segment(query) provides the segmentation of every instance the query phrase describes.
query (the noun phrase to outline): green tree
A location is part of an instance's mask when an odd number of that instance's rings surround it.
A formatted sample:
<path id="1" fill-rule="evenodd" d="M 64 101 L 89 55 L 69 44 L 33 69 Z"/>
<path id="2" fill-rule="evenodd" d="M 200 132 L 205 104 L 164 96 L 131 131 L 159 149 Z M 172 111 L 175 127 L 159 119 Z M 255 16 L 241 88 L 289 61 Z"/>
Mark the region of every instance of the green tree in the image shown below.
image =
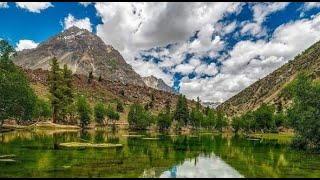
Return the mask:
<path id="1" fill-rule="evenodd" d="M 106 112 L 106 110 L 104 104 L 100 102 L 98 102 L 94 107 L 94 111 L 95 121 L 99 124 L 103 124 L 104 119 Z"/>
<path id="2" fill-rule="evenodd" d="M 308 149 L 320 152 L 320 84 L 313 82 L 310 76 L 305 73 L 300 73 L 297 77 L 290 85 L 290 92 L 293 98 L 293 106 L 289 109 L 288 114 L 288 118 L 291 125 L 294 129 L 297 134 L 293 142 L 294 146 L 301 149 Z"/>
<path id="3" fill-rule="evenodd" d="M 136 103 L 132 105 L 131 104 L 130 109 L 128 115 L 128 122 L 131 129 L 146 129 L 150 123 L 148 122 L 150 119 L 150 114 L 145 111 L 143 107 L 139 104 Z"/>
<path id="4" fill-rule="evenodd" d="M 50 102 L 44 100 L 39 98 L 38 97 L 36 101 L 35 110 L 33 116 L 35 118 L 41 119 L 48 118 L 52 116 L 52 111 Z"/>
<path id="5" fill-rule="evenodd" d="M 275 110 L 274 106 L 268 105 L 264 103 L 264 104 L 261 105 L 257 110 L 253 112 L 253 116 L 254 115 L 257 127 L 255 127 L 259 129 L 260 130 L 274 130 L 275 128 L 275 122 L 273 116 Z"/>
<path id="6" fill-rule="evenodd" d="M 56 58 L 54 57 L 51 62 L 51 70 L 49 73 L 48 79 L 49 83 L 49 91 L 51 94 L 51 98 L 50 96 L 51 101 L 51 105 L 53 110 L 52 117 L 53 123 L 56 123 L 62 119 L 62 118 L 60 115 L 62 107 L 62 105 L 61 101 L 63 98 L 62 79 L 63 79 L 60 67 L 59 68 L 59 64 Z"/>
<path id="7" fill-rule="evenodd" d="M 157 125 L 158 127 L 161 131 L 169 129 L 171 125 L 172 121 L 172 117 L 171 110 L 170 101 L 168 98 L 165 103 L 165 106 L 163 110 L 158 114 L 157 121 Z"/>
<path id="8" fill-rule="evenodd" d="M 106 113 L 109 119 L 111 119 L 114 123 L 115 120 L 119 120 L 120 116 L 119 117 L 119 113 L 116 112 L 110 104 L 109 104 L 107 108 Z"/>
<path id="9" fill-rule="evenodd" d="M 189 112 L 186 97 L 183 95 L 179 95 L 174 114 L 174 118 L 179 124 L 184 126 L 188 125 L 189 121 Z"/>
<path id="10" fill-rule="evenodd" d="M 6 41 L 2 40 L 0 42 L 0 129 L 4 120 L 10 118 L 15 118 L 19 123 L 23 120 L 30 120 L 34 113 L 36 102 L 36 96 L 33 90 L 29 85 L 29 83 L 24 73 L 18 68 L 14 65 L 10 58 L 10 55 L 15 53 L 13 49 Z"/>
<path id="11" fill-rule="evenodd" d="M 69 68 L 68 70 L 68 66 L 65 64 L 63 69 L 62 70 L 62 82 L 61 89 L 63 96 L 61 100 L 60 98 L 61 104 L 61 115 L 62 119 L 66 119 L 66 117 L 68 114 L 68 109 L 70 109 L 69 106 L 72 105 L 74 96 L 73 97 L 72 82 L 72 72 Z"/>
<path id="12" fill-rule="evenodd" d="M 91 114 L 91 108 L 88 102 L 87 103 L 87 99 L 83 96 L 80 96 L 77 101 L 77 109 L 80 120 L 80 125 L 83 129 L 87 127 L 89 125 L 91 117 L 90 118 Z"/>
<path id="13" fill-rule="evenodd" d="M 216 127 L 214 127 L 220 131 L 222 131 L 222 129 L 228 125 L 226 116 L 225 115 L 222 111 L 217 111 L 217 114 Z"/>
<path id="14" fill-rule="evenodd" d="M 124 109 L 123 104 L 121 100 L 117 100 L 117 104 L 116 108 L 118 112 L 124 112 Z"/>

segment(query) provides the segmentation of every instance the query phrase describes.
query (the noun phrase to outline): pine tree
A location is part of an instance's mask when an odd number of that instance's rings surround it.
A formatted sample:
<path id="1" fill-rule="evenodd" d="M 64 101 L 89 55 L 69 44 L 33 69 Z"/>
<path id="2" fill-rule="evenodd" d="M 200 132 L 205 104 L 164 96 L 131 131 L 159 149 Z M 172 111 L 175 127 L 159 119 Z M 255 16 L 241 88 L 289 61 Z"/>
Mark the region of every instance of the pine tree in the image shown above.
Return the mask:
<path id="1" fill-rule="evenodd" d="M 61 120 L 60 114 L 62 105 L 61 100 L 62 99 L 63 99 L 62 80 L 63 79 L 60 67 L 59 66 L 57 59 L 54 57 L 51 62 L 51 71 L 50 71 L 48 79 L 49 79 L 49 91 L 51 94 L 51 103 L 53 111 L 52 113 L 52 117 L 53 123 L 57 123 L 60 119 Z"/>
<path id="2" fill-rule="evenodd" d="M 62 72 L 63 77 L 62 78 L 62 84 L 61 88 L 62 88 L 63 97 L 61 100 L 62 105 L 61 109 L 61 113 L 62 119 L 66 119 L 66 117 L 67 113 L 71 113 L 73 112 L 68 112 L 69 108 L 70 110 L 69 106 L 72 105 L 73 101 L 73 97 L 72 82 L 72 71 L 67 68 L 69 67 L 65 64 L 63 69 Z"/>
<path id="3" fill-rule="evenodd" d="M 176 107 L 175 113 L 174 114 L 174 118 L 180 125 L 184 125 L 184 126 L 188 125 L 189 119 L 189 113 L 186 97 L 183 95 L 179 95 L 178 101 Z"/>

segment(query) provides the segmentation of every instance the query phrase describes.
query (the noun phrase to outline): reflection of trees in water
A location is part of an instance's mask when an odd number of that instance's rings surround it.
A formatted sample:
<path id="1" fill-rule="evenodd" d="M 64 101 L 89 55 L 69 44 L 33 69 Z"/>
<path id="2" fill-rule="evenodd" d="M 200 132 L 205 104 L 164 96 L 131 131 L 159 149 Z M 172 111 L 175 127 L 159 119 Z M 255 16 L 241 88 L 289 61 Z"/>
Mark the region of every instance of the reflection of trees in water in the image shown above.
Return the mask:
<path id="1" fill-rule="evenodd" d="M 64 176 L 65 171 L 60 171 L 63 166 L 67 165 L 72 165 L 72 172 L 67 172 L 71 174 L 74 173 L 84 175 L 91 173 L 92 176 L 114 174 L 125 176 L 129 174 L 134 175 L 142 174 L 145 169 L 154 168 L 157 174 L 169 169 L 187 160 L 191 160 L 196 164 L 198 163 L 197 156 L 201 155 L 209 157 L 213 153 L 246 177 L 275 177 L 287 175 L 297 175 L 310 177 L 319 175 L 319 170 L 311 169 L 317 167 L 319 156 L 306 155 L 300 154 L 290 149 L 285 145 L 280 145 L 274 141 L 249 141 L 240 137 L 225 138 L 220 135 L 199 135 L 198 137 L 182 136 L 173 137 L 167 136 L 160 136 L 160 140 L 145 140 L 141 138 L 126 138 L 125 148 L 102 150 L 54 150 L 54 143 L 79 141 L 80 138 L 97 142 L 102 142 L 115 143 L 119 142 L 119 135 L 104 131 L 98 132 L 62 132 L 49 134 L 41 133 L 34 133 L 26 132 L 26 135 L 19 133 L 14 138 L 9 133 L 11 141 L 5 143 L 5 146 L 0 146 L 0 153 L 15 152 L 19 158 L 25 158 L 21 167 L 25 172 L 19 172 L 24 175 L 35 169 L 43 170 L 42 175 L 40 171 L 33 172 L 33 175 L 43 176 L 47 175 L 52 175 L 48 169 L 53 170 L 58 169 L 59 171 L 53 173 L 57 176 Z M 7 170 L 6 173 L 11 174 L 17 173 L 17 167 Z M 0 165 L 0 175 L 6 168 Z M 24 154 L 20 156 L 18 152 L 22 152 Z M 1 137 L 6 140 L 5 134 Z M 122 173 L 128 171 L 128 174 Z"/>

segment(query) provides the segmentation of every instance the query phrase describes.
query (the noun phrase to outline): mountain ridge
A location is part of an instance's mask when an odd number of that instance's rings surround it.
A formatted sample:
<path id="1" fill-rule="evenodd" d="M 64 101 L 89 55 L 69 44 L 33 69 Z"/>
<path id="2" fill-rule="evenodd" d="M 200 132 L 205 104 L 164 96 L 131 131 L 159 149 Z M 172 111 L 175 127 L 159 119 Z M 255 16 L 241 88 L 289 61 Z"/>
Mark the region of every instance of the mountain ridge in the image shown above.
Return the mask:
<path id="1" fill-rule="evenodd" d="M 146 85 L 155 89 L 161 90 L 172 93 L 175 93 L 175 91 L 163 81 L 163 79 L 155 77 L 156 76 L 151 75 L 151 76 L 142 77 L 143 80 Z"/>
<path id="2" fill-rule="evenodd" d="M 134 71 L 131 65 L 128 65 L 120 53 L 110 45 L 106 45 L 101 38 L 87 30 L 73 26 L 39 44 L 37 48 L 25 50 L 18 52 L 13 62 L 19 66 L 29 69 L 39 69 L 48 70 L 50 61 L 55 56 L 62 67 L 65 63 L 75 74 L 79 74 L 88 75 L 91 71 L 95 77 L 99 77 L 100 76 L 105 79 L 119 81 L 126 84 L 128 83 L 142 86 L 146 86 L 141 77 L 141 76 Z"/>
<path id="3" fill-rule="evenodd" d="M 218 106 L 217 109 L 225 112 L 229 115 L 233 116 L 242 114 L 250 110 L 253 110 L 257 108 L 263 103 L 267 103 L 274 104 L 278 106 L 285 106 L 290 102 L 288 100 L 281 98 L 281 91 L 285 86 L 287 84 L 293 80 L 299 72 L 308 71 L 313 74 L 317 77 L 320 77 L 320 40 L 307 49 L 299 54 L 292 60 L 288 61 L 288 62 L 266 76 L 252 84 L 234 96 L 230 98 Z"/>

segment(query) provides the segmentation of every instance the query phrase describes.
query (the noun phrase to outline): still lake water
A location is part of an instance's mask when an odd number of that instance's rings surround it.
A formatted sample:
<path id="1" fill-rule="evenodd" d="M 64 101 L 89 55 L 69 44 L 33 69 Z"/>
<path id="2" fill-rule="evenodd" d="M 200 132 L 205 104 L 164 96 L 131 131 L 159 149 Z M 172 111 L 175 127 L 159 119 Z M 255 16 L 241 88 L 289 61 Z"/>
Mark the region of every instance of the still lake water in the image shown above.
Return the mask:
<path id="1" fill-rule="evenodd" d="M 274 140 L 250 140 L 243 138 L 227 136 L 219 134 L 202 133 L 191 135 L 161 135 L 142 133 L 144 137 L 128 137 L 128 132 L 120 131 L 115 133 L 104 131 L 90 131 L 85 133 L 74 131 L 63 132 L 53 131 L 17 131 L 8 133 L 0 134 L 0 156 L 11 154 L 15 155 L 12 162 L 6 162 L 0 159 L 0 177 L 320 177 L 320 155 L 301 152 L 291 149 L 287 143 Z M 121 148 L 101 149 L 61 149 L 56 146 L 59 142 L 81 142 L 104 143 L 119 143 L 125 145 Z M 145 137 L 155 137 L 160 139 L 142 139 Z"/>

